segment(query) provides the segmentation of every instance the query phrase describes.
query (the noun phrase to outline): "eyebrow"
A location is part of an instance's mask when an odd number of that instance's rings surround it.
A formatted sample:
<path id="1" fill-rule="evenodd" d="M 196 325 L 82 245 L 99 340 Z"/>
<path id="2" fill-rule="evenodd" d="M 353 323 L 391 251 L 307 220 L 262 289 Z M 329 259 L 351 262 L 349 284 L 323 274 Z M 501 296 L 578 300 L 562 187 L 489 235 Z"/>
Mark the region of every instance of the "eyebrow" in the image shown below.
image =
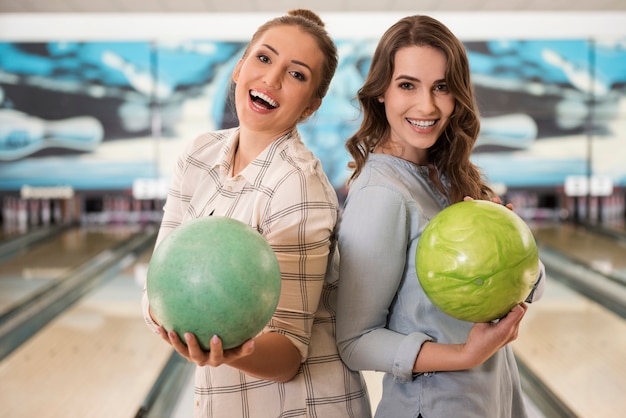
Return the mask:
<path id="1" fill-rule="evenodd" d="M 401 74 L 395 78 L 395 80 L 406 79 L 413 81 L 420 82 L 420 81 L 418 78 L 411 76 Z"/>
<path id="2" fill-rule="evenodd" d="M 421 80 L 415 77 L 407 75 L 401 74 L 395 78 L 396 82 L 398 80 L 404 79 L 416 82 L 421 82 Z M 435 80 L 434 84 L 443 83 L 444 83 L 446 82 L 445 78 L 441 78 L 443 79 Z"/>
<path id="3" fill-rule="evenodd" d="M 300 65 L 305 67 L 311 72 L 313 72 L 310 66 L 307 64 L 301 61 L 297 60 L 292 60 L 291 62 L 295 64 Z M 267 44 L 263 44 L 263 46 L 267 47 L 269 49 L 277 55 L 280 55 L 280 53 L 273 47 Z"/>

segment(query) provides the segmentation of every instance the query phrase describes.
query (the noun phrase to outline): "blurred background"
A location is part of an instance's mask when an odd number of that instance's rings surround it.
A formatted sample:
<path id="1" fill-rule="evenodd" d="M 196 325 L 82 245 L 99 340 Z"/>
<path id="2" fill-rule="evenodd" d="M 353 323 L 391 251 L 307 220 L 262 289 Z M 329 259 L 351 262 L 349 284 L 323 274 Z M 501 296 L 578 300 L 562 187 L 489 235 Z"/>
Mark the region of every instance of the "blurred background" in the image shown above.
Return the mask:
<path id="1" fill-rule="evenodd" d="M 256 27 L 293 7 L 311 8 L 324 19 L 339 48 L 339 67 L 321 108 L 300 130 L 308 146 L 318 155 L 340 198 L 344 197 L 349 157 L 342 144 L 359 126 L 360 116 L 354 97 L 365 78 L 373 50 L 381 34 L 398 19 L 408 14 L 428 14 L 443 21 L 466 45 L 481 115 L 481 133 L 472 157 L 498 191 L 532 227 L 550 280 L 543 300 L 530 308 L 514 346 L 529 407 L 534 417 L 626 417 L 626 387 L 626 209 L 626 3 L 619 0 L 536 1 L 454 0 L 430 1 L 384 0 L 261 1 L 257 0 L 144 0 L 138 1 L 0 0 L 0 333 L 0 417 L 189 417 L 192 409 L 190 378 L 193 369 L 148 331 L 141 318 L 140 296 L 172 170 L 183 145 L 203 132 L 237 125 L 229 98 L 231 72 Z M 374 406 L 380 396 L 379 373 L 366 373 Z"/>

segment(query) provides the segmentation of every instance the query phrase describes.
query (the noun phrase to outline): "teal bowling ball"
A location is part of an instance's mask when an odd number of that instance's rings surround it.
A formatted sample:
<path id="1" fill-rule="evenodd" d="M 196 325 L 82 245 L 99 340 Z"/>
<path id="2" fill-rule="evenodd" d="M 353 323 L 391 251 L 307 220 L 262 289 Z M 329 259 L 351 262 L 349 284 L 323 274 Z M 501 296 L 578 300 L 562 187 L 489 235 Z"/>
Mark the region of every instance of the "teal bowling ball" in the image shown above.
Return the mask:
<path id="1" fill-rule="evenodd" d="M 169 233 L 156 247 L 149 263 L 147 274 L 147 294 L 154 317 L 168 331 L 173 330 L 182 338 L 185 331 L 195 334 L 202 348 L 208 351 L 211 337 L 215 334 L 221 338 L 224 349 L 234 348 L 258 334 L 269 321 L 277 306 L 281 288 L 281 276 L 278 262 L 272 249 L 264 237 L 253 228 L 242 222 L 228 217 L 211 216 L 186 222 Z"/>
<path id="2" fill-rule="evenodd" d="M 511 210 L 499 204 L 482 200 L 472 200 L 457 203 L 447 207 L 430 220 L 418 242 L 415 258 L 418 280 L 425 293 L 433 304 L 447 314 L 461 320 L 473 322 L 488 322 L 503 317 L 517 304 L 524 301 L 531 291 L 538 272 L 538 251 L 533 234 L 525 222 Z"/>

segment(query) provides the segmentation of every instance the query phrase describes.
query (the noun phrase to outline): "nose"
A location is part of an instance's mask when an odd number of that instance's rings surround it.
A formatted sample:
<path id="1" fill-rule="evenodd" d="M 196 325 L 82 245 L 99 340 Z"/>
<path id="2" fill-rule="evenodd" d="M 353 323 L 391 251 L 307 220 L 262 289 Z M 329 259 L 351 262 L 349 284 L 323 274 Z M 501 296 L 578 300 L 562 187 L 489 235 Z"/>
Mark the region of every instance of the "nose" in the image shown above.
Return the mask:
<path id="1" fill-rule="evenodd" d="M 281 73 L 280 69 L 276 66 L 269 68 L 263 78 L 264 83 L 269 87 L 276 89 L 280 88 L 281 84 Z"/>
<path id="2" fill-rule="evenodd" d="M 435 111 L 437 106 L 436 105 L 434 93 L 431 89 L 427 88 L 423 88 L 418 91 L 417 96 L 418 94 L 417 101 L 417 105 L 421 111 L 425 114 L 431 113 Z"/>

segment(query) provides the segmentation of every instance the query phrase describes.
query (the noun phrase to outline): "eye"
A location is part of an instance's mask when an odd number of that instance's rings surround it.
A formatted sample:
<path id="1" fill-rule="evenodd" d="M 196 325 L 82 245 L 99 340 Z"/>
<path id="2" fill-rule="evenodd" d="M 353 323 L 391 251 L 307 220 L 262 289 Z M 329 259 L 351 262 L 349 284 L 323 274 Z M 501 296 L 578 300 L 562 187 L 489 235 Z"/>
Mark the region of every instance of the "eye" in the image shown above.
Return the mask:
<path id="1" fill-rule="evenodd" d="M 270 62 L 270 58 L 263 54 L 258 54 L 260 55 L 257 55 L 258 60 L 264 63 L 268 63 Z"/>
<path id="2" fill-rule="evenodd" d="M 410 90 L 414 88 L 413 84 L 409 82 L 403 82 L 399 84 L 399 88 L 405 90 Z"/>
<path id="3" fill-rule="evenodd" d="M 435 85 L 434 90 L 439 93 L 447 93 L 449 92 L 447 84 L 443 83 L 438 83 L 440 84 Z"/>
<path id="4" fill-rule="evenodd" d="M 297 71 L 290 71 L 289 74 L 290 74 L 295 78 L 300 81 L 305 81 L 307 80 L 306 76 L 302 73 Z"/>

